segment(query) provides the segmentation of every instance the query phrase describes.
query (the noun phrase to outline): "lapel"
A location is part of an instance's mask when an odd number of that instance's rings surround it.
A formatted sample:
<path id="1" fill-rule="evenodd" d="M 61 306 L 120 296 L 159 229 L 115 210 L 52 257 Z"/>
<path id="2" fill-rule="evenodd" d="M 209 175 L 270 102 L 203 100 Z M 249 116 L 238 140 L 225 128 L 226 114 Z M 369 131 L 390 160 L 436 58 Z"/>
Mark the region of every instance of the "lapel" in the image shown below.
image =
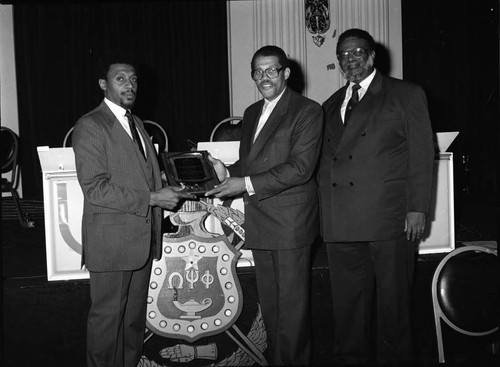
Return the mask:
<path id="1" fill-rule="evenodd" d="M 140 166 L 143 178 L 150 187 L 148 177 L 151 176 L 149 165 L 150 159 L 148 159 L 148 163 L 146 163 L 139 150 L 136 146 L 131 138 L 113 113 L 106 104 L 104 101 L 101 104 L 105 118 L 106 123 L 109 125 L 113 135 L 117 141 L 120 149 L 124 149 L 124 156 L 128 158 L 131 164 L 135 163 Z M 139 133 L 141 134 L 144 140 L 147 134 L 139 123 L 137 123 Z M 149 145 L 145 139 L 148 157 L 151 157 L 152 152 L 148 147 Z M 137 116 L 133 115 L 137 122 Z"/>
<path id="2" fill-rule="evenodd" d="M 341 115 L 341 108 L 347 89 L 348 83 L 343 88 L 343 92 L 339 93 L 339 97 L 335 102 L 334 100 L 328 111 L 325 112 L 331 117 L 331 124 L 328 125 L 331 130 L 331 140 L 332 138 L 331 146 L 336 150 L 338 147 L 343 135 L 345 130 Z"/>
<path id="3" fill-rule="evenodd" d="M 240 143 L 239 154 L 241 159 L 242 166 L 244 172 L 246 170 L 247 162 L 249 162 L 248 157 L 250 153 L 253 143 L 252 141 L 264 103 L 264 101 L 262 100 L 257 102 L 252 105 L 246 110 L 243 118 L 241 138 L 240 139 Z"/>
<path id="4" fill-rule="evenodd" d="M 143 159 L 141 153 L 135 148 L 137 152 L 143 171 L 147 178 L 151 178 L 148 181 L 150 185 L 150 189 L 153 191 L 156 190 L 155 183 L 155 177 L 154 160 L 157 155 L 156 151 L 152 143 L 151 139 L 149 135 L 145 129 L 142 122 L 138 117 L 134 115 L 136 123 L 136 126 L 144 142 L 147 157 L 147 161 Z"/>
<path id="5" fill-rule="evenodd" d="M 367 91 L 356 107 L 352 112 L 350 116 L 348 127 L 344 129 L 344 133 L 343 133 L 338 146 L 337 151 L 338 152 L 355 143 L 359 136 L 370 129 L 373 123 L 373 119 L 379 108 L 383 90 L 382 86 L 383 76 L 377 71 Z M 340 107 L 336 110 L 340 111 Z"/>
<path id="6" fill-rule="evenodd" d="M 291 96 L 291 92 L 288 86 L 283 95 L 276 105 L 258 136 L 254 143 L 252 144 L 250 149 L 250 153 L 248 157 L 248 161 L 251 162 L 265 146 L 282 120 L 288 109 L 289 103 Z M 254 126 L 252 130 L 254 134 L 260 116 L 260 112 L 253 120 Z M 261 113 L 262 108 L 258 109 Z M 253 135 L 252 133 L 251 139 L 253 139 Z M 262 105 L 264 103 L 262 100 Z"/>

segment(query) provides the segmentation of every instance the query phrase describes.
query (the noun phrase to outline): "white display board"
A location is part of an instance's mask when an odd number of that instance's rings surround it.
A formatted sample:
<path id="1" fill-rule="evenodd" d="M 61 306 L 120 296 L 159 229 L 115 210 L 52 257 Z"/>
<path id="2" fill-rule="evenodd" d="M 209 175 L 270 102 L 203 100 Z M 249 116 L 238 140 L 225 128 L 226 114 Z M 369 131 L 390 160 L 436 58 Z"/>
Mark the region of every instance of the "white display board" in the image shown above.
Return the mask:
<path id="1" fill-rule="evenodd" d="M 49 281 L 80 279 L 88 279 L 89 275 L 87 269 L 81 267 L 81 221 L 83 210 L 83 196 L 77 178 L 72 148 L 59 148 L 37 147 L 42 170 L 44 202 L 45 228 L 47 267 L 47 277 Z M 453 178 L 453 153 L 444 152 L 440 154 L 434 165 L 434 177 L 431 210 L 425 235 L 419 246 L 419 254 L 450 252 L 455 247 L 454 201 Z M 215 157 L 222 157 L 227 164 L 233 163 L 237 158 L 239 144 L 235 142 L 229 144 L 213 142 L 215 143 L 200 143 L 199 150 L 207 150 Z M 210 214 L 205 221 L 205 228 L 212 233 L 224 234 L 224 232 L 219 221 Z M 251 250 L 241 249 L 242 255 L 237 266 L 253 266 L 253 258 Z M 244 213 L 244 207 L 242 197 L 230 201 L 230 206 Z M 213 200 L 214 205 L 229 205 L 218 199 Z"/>
<path id="2" fill-rule="evenodd" d="M 42 171 L 44 204 L 47 274 L 48 281 L 88 279 L 89 273 L 81 264 L 82 247 L 81 242 L 81 227 L 83 208 L 83 195 L 77 179 L 74 153 L 72 148 L 50 148 L 45 145 L 37 148 Z M 207 230 L 216 234 L 223 234 L 224 232 L 219 221 L 210 214 L 205 223 Z M 242 250 L 242 255 L 238 262 L 238 266 L 252 266 L 254 261 L 250 250 Z M 225 154 L 237 154 L 239 144 L 223 144 Z M 237 199 L 231 202 L 230 206 L 244 212 L 242 199 Z M 223 205 L 222 200 L 214 199 L 213 205 Z M 227 153 L 227 148 L 231 153 Z"/>
<path id="3" fill-rule="evenodd" d="M 431 211 L 427 221 L 427 228 L 424 234 L 424 238 L 419 245 L 419 254 L 450 252 L 455 248 L 454 196 L 453 163 L 453 153 L 445 152 L 439 153 L 439 159 L 434 161 L 434 172 Z"/>
<path id="4" fill-rule="evenodd" d="M 46 246 L 47 274 L 48 281 L 80 279 L 88 279 L 89 275 L 87 269 L 81 267 L 81 256 L 82 252 L 81 237 L 81 225 L 83 209 L 83 194 L 78 183 L 74 159 L 74 153 L 72 148 L 60 148 L 38 147 L 37 149 L 42 170 L 43 191 L 44 199 L 45 232 Z"/>

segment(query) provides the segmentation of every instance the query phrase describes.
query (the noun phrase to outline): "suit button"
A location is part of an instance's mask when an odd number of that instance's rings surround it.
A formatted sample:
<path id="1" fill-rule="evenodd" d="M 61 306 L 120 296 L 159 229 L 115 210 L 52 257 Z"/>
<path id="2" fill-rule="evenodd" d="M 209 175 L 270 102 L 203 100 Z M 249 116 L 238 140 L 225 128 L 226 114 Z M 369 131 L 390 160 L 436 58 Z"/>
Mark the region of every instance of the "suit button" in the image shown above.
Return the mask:
<path id="1" fill-rule="evenodd" d="M 244 201 L 244 205 L 248 205 L 250 203 L 248 201 Z"/>
<path id="2" fill-rule="evenodd" d="M 151 221 L 152 220 L 148 219 L 147 218 L 146 223 L 151 223 Z"/>
<path id="3" fill-rule="evenodd" d="M 349 182 L 350 187 L 351 186 L 354 186 L 354 183 L 353 182 Z"/>
<path id="4" fill-rule="evenodd" d="M 363 132 L 362 131 L 361 136 L 365 137 L 363 136 L 366 136 L 366 134 L 367 133 Z"/>
<path id="5" fill-rule="evenodd" d="M 352 155 L 349 155 L 349 159 L 353 160 L 351 159 L 353 158 Z"/>
<path id="6" fill-rule="evenodd" d="M 336 161 L 337 161 L 337 157 L 335 157 L 331 160 Z"/>
<path id="7" fill-rule="evenodd" d="M 336 187 L 336 183 L 332 183 L 332 187 Z"/>
<path id="8" fill-rule="evenodd" d="M 264 157 L 264 162 L 266 162 L 270 159 L 266 157 L 265 159 Z"/>

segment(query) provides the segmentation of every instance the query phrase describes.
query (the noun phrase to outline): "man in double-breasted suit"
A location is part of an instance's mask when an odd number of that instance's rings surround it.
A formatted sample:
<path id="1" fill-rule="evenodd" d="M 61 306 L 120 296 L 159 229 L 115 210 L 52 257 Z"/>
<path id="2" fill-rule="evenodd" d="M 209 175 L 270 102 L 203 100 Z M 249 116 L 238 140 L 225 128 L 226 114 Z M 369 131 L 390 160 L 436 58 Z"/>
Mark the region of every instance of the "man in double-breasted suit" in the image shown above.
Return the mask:
<path id="1" fill-rule="evenodd" d="M 214 165 L 223 184 L 206 194 L 222 197 L 244 194 L 246 248 L 252 249 L 254 260 L 259 299 L 267 335 L 268 348 L 267 353 L 270 365 L 308 365 L 310 356 L 309 291 L 311 246 L 319 233 L 318 212 L 318 193 L 314 175 L 321 142 L 323 119 L 322 109 L 318 104 L 298 94 L 285 85 L 290 74 L 287 57 L 283 50 L 275 46 L 265 46 L 257 51 L 252 60 L 252 77 L 264 99 L 247 108 L 243 117 L 239 156 L 239 160 L 227 169 L 231 177 L 226 177 L 226 172 L 221 161 L 214 160 Z"/>
<path id="2" fill-rule="evenodd" d="M 351 28 L 339 37 L 337 48 L 339 63 L 348 83 L 334 94 L 324 103 L 325 127 L 318 179 L 320 191 L 322 236 L 326 244 L 330 267 L 335 325 L 335 341 L 334 350 L 336 361 L 347 364 L 386 363 L 408 362 L 412 357 L 410 318 L 409 311 L 415 244 L 424 231 L 431 198 L 434 148 L 430 121 L 424 91 L 416 85 L 382 75 L 374 68 L 375 42 L 366 31 Z M 375 357 L 370 352 L 374 345 L 376 350 Z M 370 335 L 375 335 L 376 342 L 370 339 Z"/>
<path id="3" fill-rule="evenodd" d="M 146 315 L 146 301 L 152 260 L 161 258 L 161 208 L 174 209 L 182 198 L 191 198 L 178 188 L 170 187 L 163 188 L 155 150 L 139 118 L 129 113 L 134 104 L 138 85 L 136 72 L 132 63 L 117 54 L 111 54 L 103 58 L 99 86 L 104 92 L 104 100 L 99 106 L 79 119 L 76 123 L 72 138 L 75 155 L 78 180 L 84 194 L 84 204 L 82 224 L 82 237 L 83 249 L 82 262 L 89 271 L 91 304 L 87 326 L 87 366 L 98 366 L 135 367 L 141 357 Z"/>

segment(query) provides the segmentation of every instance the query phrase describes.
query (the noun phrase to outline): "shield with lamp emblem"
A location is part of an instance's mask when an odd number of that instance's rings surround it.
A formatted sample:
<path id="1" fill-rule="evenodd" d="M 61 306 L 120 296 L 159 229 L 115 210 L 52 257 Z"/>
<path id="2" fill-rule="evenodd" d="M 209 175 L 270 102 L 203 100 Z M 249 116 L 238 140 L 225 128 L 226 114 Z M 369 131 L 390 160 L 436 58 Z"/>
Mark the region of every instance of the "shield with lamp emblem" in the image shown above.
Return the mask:
<path id="1" fill-rule="evenodd" d="M 201 338 L 220 333 L 232 326 L 242 311 L 242 293 L 240 284 L 236 275 L 236 263 L 240 254 L 229 242 L 226 236 L 211 234 L 204 229 L 203 222 L 208 213 L 204 211 L 193 212 L 179 212 L 172 215 L 171 220 L 180 226 L 178 233 L 164 234 L 162 259 L 153 262 L 148 299 L 147 318 L 147 328 L 155 334 L 169 338 L 175 338 L 193 342 Z"/>

